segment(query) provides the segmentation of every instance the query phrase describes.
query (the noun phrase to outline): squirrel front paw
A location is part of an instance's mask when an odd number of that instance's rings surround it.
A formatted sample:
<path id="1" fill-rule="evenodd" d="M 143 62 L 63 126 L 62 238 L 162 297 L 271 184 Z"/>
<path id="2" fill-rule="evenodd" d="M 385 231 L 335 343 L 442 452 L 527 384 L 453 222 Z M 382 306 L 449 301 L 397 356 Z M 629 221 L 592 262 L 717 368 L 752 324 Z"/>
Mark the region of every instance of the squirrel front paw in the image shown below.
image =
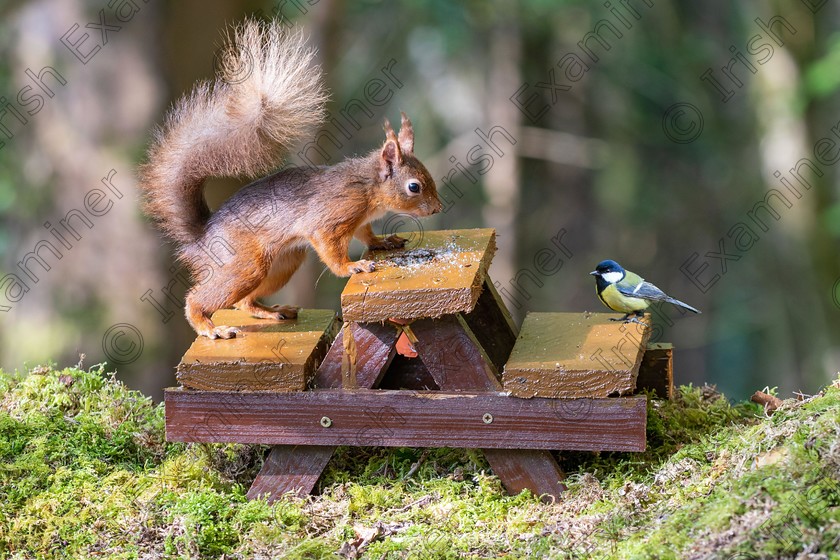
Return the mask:
<path id="1" fill-rule="evenodd" d="M 348 272 L 351 274 L 355 274 L 365 272 L 373 272 L 375 269 L 375 262 L 368 260 L 360 260 L 353 262 L 349 263 L 348 268 Z"/>
<path id="2" fill-rule="evenodd" d="M 407 239 L 399 237 L 398 235 L 391 235 L 383 239 L 376 239 L 375 242 L 368 244 L 369 249 L 374 250 L 388 250 L 401 248 L 405 246 Z"/>

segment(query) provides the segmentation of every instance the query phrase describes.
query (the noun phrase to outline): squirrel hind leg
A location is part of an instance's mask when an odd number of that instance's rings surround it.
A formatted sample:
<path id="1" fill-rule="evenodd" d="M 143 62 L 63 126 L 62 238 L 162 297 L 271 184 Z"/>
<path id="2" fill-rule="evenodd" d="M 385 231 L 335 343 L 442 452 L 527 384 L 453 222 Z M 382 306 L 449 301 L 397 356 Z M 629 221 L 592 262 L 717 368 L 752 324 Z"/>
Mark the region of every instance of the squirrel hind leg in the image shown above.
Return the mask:
<path id="1" fill-rule="evenodd" d="M 193 286 L 188 293 L 186 299 L 186 316 L 189 323 L 198 334 L 213 339 L 219 338 L 227 339 L 236 337 L 240 330 L 234 327 L 220 326 L 215 325 L 211 318 L 214 312 L 218 310 L 231 307 L 259 286 L 264 277 L 264 273 L 257 269 L 248 270 L 247 263 L 235 263 L 217 271 L 217 275 Z"/>
<path id="2" fill-rule="evenodd" d="M 277 320 L 285 320 L 297 318 L 299 307 L 286 305 L 267 306 L 257 302 L 258 298 L 270 296 L 284 286 L 306 258 L 306 248 L 299 248 L 290 251 L 286 251 L 274 257 L 268 274 L 258 287 L 237 303 L 234 307 L 250 313 L 254 317 Z"/>
<path id="3" fill-rule="evenodd" d="M 207 337 L 213 339 L 219 338 L 224 339 L 234 338 L 240 331 L 236 327 L 220 326 L 216 326 L 211 319 L 212 312 L 204 310 L 192 297 L 188 296 L 186 306 L 186 315 L 189 323 L 198 335 Z"/>

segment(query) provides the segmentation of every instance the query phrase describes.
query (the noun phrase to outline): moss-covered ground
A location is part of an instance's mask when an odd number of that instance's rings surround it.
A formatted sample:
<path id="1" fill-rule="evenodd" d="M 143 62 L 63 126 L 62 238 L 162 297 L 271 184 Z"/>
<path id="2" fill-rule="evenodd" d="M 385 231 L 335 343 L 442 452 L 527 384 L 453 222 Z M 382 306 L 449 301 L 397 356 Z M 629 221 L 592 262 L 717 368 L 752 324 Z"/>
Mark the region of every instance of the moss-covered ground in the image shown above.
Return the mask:
<path id="1" fill-rule="evenodd" d="M 257 446 L 173 444 L 165 442 L 163 407 L 120 384 L 100 366 L 91 370 L 38 368 L 25 373 L 0 373 L 0 558 L 454 558 L 477 557 L 508 558 L 840 558 L 840 381 L 811 398 L 788 400 L 771 418 L 756 404 L 730 402 L 711 388 L 682 387 L 673 401 L 649 401 L 648 451 L 641 453 L 564 453 L 559 460 L 569 475 L 564 499 L 550 505 L 527 493 L 507 497 L 480 453 L 463 450 L 341 448 L 319 484 L 320 495 L 305 499 L 290 497 L 271 504 L 244 498 L 249 484 L 260 467 L 265 448 Z"/>

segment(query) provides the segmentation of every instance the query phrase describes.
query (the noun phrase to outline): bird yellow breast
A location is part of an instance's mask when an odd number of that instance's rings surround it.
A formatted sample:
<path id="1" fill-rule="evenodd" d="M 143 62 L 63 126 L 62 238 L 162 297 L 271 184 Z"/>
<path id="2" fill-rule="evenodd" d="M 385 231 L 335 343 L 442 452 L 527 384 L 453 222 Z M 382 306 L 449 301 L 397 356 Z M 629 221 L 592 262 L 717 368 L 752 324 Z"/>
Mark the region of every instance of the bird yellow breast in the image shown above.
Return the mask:
<path id="1" fill-rule="evenodd" d="M 615 285 L 609 285 L 598 295 L 603 303 L 612 310 L 624 313 L 629 313 L 644 310 L 648 308 L 649 304 L 646 300 L 622 295 L 618 290 Z"/>

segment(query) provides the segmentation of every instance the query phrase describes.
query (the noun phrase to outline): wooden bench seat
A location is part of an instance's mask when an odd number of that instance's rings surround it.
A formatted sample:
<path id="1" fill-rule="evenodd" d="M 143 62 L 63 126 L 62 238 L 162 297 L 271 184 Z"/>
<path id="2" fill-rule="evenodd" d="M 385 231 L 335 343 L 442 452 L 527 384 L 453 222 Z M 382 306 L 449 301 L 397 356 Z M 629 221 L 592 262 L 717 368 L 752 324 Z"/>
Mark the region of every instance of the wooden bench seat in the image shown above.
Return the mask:
<path id="1" fill-rule="evenodd" d="M 215 324 L 239 327 L 241 333 L 235 338 L 220 341 L 199 336 L 186 352 L 176 370 L 176 378 L 181 386 L 190 389 L 221 391 L 260 391 L 283 392 L 304 390 L 326 353 L 340 326 L 333 310 L 301 309 L 296 320 L 276 321 L 255 318 L 242 311 L 225 309 L 218 311 L 212 317 Z"/>
<path id="2" fill-rule="evenodd" d="M 504 369 L 503 379 L 504 389 L 514 396 L 528 398 L 534 397 L 561 398 L 605 397 L 631 394 L 635 391 L 637 378 L 651 332 L 649 315 L 643 319 L 644 324 L 615 322 L 609 319 L 621 316 L 616 314 L 583 312 L 579 313 L 529 313 L 524 320 L 519 335 Z"/>

